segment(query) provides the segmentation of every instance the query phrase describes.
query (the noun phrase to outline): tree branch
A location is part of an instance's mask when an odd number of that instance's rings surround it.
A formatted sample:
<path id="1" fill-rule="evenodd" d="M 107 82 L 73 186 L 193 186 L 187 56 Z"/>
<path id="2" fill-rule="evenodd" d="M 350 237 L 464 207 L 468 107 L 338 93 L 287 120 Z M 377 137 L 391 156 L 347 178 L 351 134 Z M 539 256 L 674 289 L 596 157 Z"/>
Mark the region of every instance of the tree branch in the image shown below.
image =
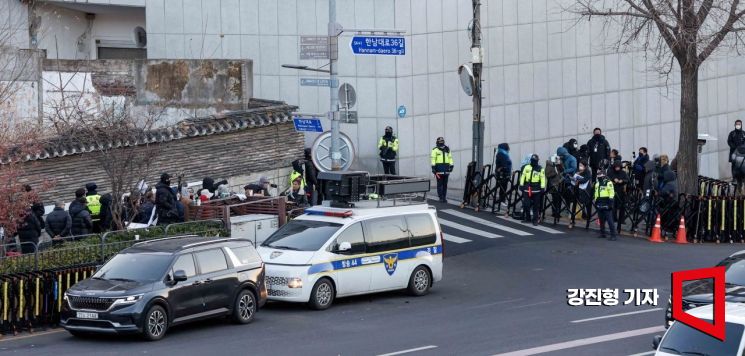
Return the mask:
<path id="1" fill-rule="evenodd" d="M 705 61 L 709 57 L 725 38 L 727 34 L 731 32 L 735 23 L 745 15 L 745 10 L 739 12 L 736 10 L 741 0 L 733 0 L 726 23 L 722 27 L 713 37 L 711 41 L 699 55 L 697 65 L 699 65 Z"/>

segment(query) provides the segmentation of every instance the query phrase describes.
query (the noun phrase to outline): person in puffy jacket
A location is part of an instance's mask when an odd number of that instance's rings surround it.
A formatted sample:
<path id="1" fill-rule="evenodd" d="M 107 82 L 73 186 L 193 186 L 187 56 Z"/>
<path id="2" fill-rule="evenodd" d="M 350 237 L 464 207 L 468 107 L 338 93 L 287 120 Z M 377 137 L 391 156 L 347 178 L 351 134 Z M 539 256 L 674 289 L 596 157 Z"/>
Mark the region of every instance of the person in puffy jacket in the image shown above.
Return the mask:
<path id="1" fill-rule="evenodd" d="M 498 146 L 498 150 L 495 159 L 495 175 L 497 179 L 497 183 L 499 188 L 499 199 L 498 203 L 505 203 L 507 196 L 507 190 L 512 172 L 512 161 L 509 153 L 510 149 L 508 143 L 500 143 Z"/>
<path id="2" fill-rule="evenodd" d="M 567 149 L 568 153 L 571 155 L 578 161 L 580 160 L 579 153 L 579 144 L 577 140 L 573 138 L 568 141 L 568 142 L 564 143 L 562 147 L 566 149 Z"/>
<path id="3" fill-rule="evenodd" d="M 57 202 L 53 210 L 46 218 L 45 230 L 53 240 L 69 236 L 71 231 L 72 224 L 72 220 L 69 213 L 64 210 L 65 206 L 64 202 Z"/>
<path id="4" fill-rule="evenodd" d="M 71 225 L 71 233 L 73 236 L 86 235 L 91 234 L 93 226 L 90 212 L 87 208 L 87 199 L 84 197 L 79 197 L 70 204 L 69 209 L 72 224 Z"/>
<path id="5" fill-rule="evenodd" d="M 155 197 L 156 213 L 158 217 L 158 225 L 165 225 L 180 222 L 180 217 L 177 197 L 173 190 L 170 188 L 171 180 L 171 176 L 167 173 L 163 173 L 158 184 L 156 186 L 156 195 Z"/>
<path id="6" fill-rule="evenodd" d="M 39 244 L 39 238 L 42 230 L 41 225 L 36 214 L 30 206 L 29 208 L 25 213 L 25 215 L 17 230 L 18 237 L 21 244 L 21 250 L 23 254 L 32 253 L 36 250 L 34 246 Z"/>
<path id="7" fill-rule="evenodd" d="M 634 176 L 637 185 L 643 185 L 645 179 L 644 178 L 646 170 L 645 171 L 645 166 L 649 159 L 648 151 L 646 147 L 639 147 L 639 153 L 637 157 L 633 163 L 633 170 Z"/>
<path id="8" fill-rule="evenodd" d="M 144 199 L 142 203 L 139 207 L 139 211 L 136 219 L 135 220 L 136 223 L 147 224 L 150 220 L 153 210 L 155 207 L 155 195 L 152 191 L 148 191 L 145 195 Z"/>
<path id="9" fill-rule="evenodd" d="M 572 155 L 570 153 L 565 147 L 558 147 L 556 154 L 561 158 L 563 169 L 565 170 L 562 172 L 570 177 L 576 173 L 577 169 L 577 162 L 576 158 Z"/>
<path id="10" fill-rule="evenodd" d="M 663 174 L 663 182 L 659 194 L 664 200 L 669 201 L 676 199 L 678 189 L 677 184 L 677 178 L 675 173 L 671 170 L 666 170 Z"/>

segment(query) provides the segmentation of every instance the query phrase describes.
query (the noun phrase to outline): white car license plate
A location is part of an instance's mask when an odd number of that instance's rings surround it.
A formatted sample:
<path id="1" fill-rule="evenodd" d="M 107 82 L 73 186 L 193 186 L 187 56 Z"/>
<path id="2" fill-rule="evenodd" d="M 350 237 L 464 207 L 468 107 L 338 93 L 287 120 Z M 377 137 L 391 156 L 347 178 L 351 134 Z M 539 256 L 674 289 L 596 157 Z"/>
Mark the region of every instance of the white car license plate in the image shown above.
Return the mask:
<path id="1" fill-rule="evenodd" d="M 98 313 L 86 312 L 77 312 L 77 318 L 84 319 L 98 319 Z"/>

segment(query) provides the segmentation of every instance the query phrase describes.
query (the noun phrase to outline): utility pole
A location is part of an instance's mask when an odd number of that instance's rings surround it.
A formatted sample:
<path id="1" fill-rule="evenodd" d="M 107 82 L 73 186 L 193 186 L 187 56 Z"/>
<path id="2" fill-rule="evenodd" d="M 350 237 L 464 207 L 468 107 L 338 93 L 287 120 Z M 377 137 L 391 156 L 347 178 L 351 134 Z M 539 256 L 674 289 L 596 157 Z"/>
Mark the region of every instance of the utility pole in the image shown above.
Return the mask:
<path id="1" fill-rule="evenodd" d="M 339 110 L 338 90 L 335 84 L 337 81 L 337 71 L 336 64 L 338 51 L 334 50 L 337 48 L 339 31 L 336 22 L 336 0 L 329 0 L 329 20 L 328 25 L 329 47 L 329 78 L 330 98 L 329 117 L 331 124 L 331 139 L 330 150 L 332 162 L 332 170 L 335 171 L 341 170 L 341 154 L 339 146 L 340 132 L 340 117 L 334 117 Z"/>
<path id="2" fill-rule="evenodd" d="M 473 82 L 474 86 L 473 95 L 473 145 L 472 160 L 476 162 L 477 170 L 481 171 L 483 164 L 483 145 L 484 127 L 481 116 L 482 96 L 482 79 L 482 63 L 483 57 L 481 45 L 480 10 L 481 0 L 472 0 L 473 12 L 472 26 L 471 31 L 472 45 L 471 49 L 473 73 Z"/>

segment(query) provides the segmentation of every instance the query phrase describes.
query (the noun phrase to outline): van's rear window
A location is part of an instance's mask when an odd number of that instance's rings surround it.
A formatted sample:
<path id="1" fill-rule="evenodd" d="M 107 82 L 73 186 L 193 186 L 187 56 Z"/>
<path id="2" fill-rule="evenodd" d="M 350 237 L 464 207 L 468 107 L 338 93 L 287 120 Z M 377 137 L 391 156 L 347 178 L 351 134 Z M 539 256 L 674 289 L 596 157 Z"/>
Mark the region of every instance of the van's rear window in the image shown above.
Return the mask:
<path id="1" fill-rule="evenodd" d="M 261 246 L 281 249 L 303 251 L 318 251 L 329 239 L 333 235 L 342 227 L 342 224 L 321 221 L 301 220 L 292 220 L 286 224 L 276 232 L 269 237 Z"/>

